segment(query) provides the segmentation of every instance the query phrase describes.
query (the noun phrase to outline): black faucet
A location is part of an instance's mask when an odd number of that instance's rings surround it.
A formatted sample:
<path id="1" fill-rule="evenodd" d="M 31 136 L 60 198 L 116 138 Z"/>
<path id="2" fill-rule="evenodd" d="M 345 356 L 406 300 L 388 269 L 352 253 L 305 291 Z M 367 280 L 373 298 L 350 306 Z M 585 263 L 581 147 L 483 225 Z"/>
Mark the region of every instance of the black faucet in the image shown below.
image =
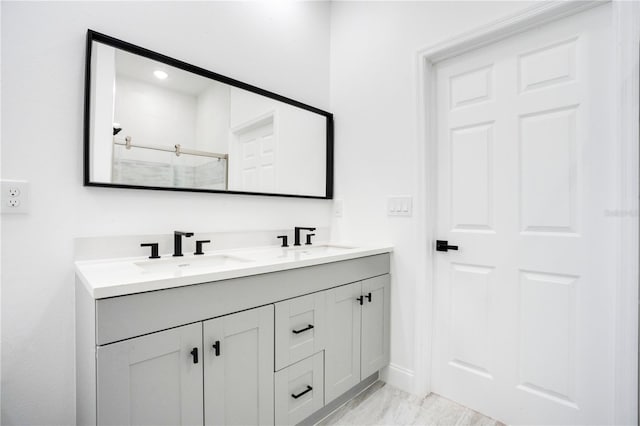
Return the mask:
<path id="1" fill-rule="evenodd" d="M 203 245 L 209 243 L 211 243 L 211 240 L 197 240 L 196 243 L 196 250 L 194 253 L 194 255 L 204 255 L 203 249 Z"/>
<path id="2" fill-rule="evenodd" d="M 305 245 L 312 245 L 311 238 L 316 235 L 314 233 L 310 233 L 306 235 L 306 241 Z"/>
<path id="3" fill-rule="evenodd" d="M 151 255 L 148 257 L 151 259 L 155 259 L 160 258 L 159 253 L 159 243 L 141 243 L 140 247 L 151 247 Z"/>
<path id="4" fill-rule="evenodd" d="M 289 247 L 288 242 L 288 236 L 286 235 L 279 235 L 281 236 L 277 236 L 277 238 L 282 240 L 281 248 L 282 247 Z"/>
<path id="5" fill-rule="evenodd" d="M 173 257 L 179 257 L 183 256 L 182 249 L 182 236 L 189 237 L 195 235 L 191 232 L 174 231 L 174 252 Z"/>
<path id="6" fill-rule="evenodd" d="M 314 227 L 295 227 L 294 230 L 295 231 L 294 238 L 294 246 L 300 246 L 300 231 L 303 230 L 310 231 L 314 231 L 317 229 Z"/>

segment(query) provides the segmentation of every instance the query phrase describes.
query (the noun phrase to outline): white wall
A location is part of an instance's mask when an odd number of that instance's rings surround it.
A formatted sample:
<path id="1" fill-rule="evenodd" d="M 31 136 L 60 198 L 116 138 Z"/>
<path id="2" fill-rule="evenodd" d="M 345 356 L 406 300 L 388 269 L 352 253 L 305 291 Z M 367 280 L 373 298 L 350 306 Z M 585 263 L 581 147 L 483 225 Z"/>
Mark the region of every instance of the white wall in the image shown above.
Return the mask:
<path id="1" fill-rule="evenodd" d="M 2 288 L 1 284 L 2 268 L 2 244 L 0 244 L 0 356 L 3 348 L 2 341 L 2 317 L 1 313 L 2 299 Z M 0 83 L 2 80 L 2 60 L 1 51 L 2 53 L 1 43 L 0 44 Z M 2 31 L 2 5 L 0 2 L 0 35 Z M 2 413 L 2 391 L 1 380 L 0 383 L 0 413 Z M 2 151 L 0 148 L 0 176 L 2 176 Z M 2 224 L 0 220 L 0 243 L 2 240 Z M 2 378 L 2 368 L 1 355 L 0 358 L 0 378 Z M 2 130 L 1 119 L 0 120 L 0 135 Z M 1 103 L 0 103 L 0 118 L 2 110 Z M 1 417 L 0 422 L 1 424 Z"/>
<path id="2" fill-rule="evenodd" d="M 1 44 L 2 135 L 2 178 L 26 179 L 31 182 L 31 213 L 2 217 L 2 424 L 73 424 L 75 419 L 73 287 L 74 238 L 107 235 L 167 234 L 175 229 L 203 232 L 263 229 L 287 229 L 296 225 L 329 226 L 330 201 L 96 188 L 82 187 L 82 142 L 85 39 L 87 27 L 328 110 L 329 106 L 329 5 L 316 3 L 287 3 L 288 9 L 275 9 L 278 5 L 214 2 L 67 2 L 2 2 Z"/>
<path id="3" fill-rule="evenodd" d="M 196 149 L 223 154 L 228 153 L 230 117 L 230 86 L 216 82 L 212 82 L 206 89 L 199 94 L 197 100 L 198 104 L 196 122 Z"/>
<path id="4" fill-rule="evenodd" d="M 417 52 L 438 42 L 531 5 L 525 2 L 479 2 L 335 2 L 332 7 L 331 28 L 331 110 L 335 116 L 336 163 L 335 184 L 336 199 L 343 199 L 343 217 L 333 221 L 333 235 L 338 239 L 358 241 L 388 241 L 396 246 L 392 259 L 391 330 L 391 367 L 387 373 L 387 380 L 409 391 L 421 393 L 428 389 L 428 369 L 430 361 L 430 347 L 416 348 L 415 319 L 430 321 L 430 306 L 420 307 L 427 315 L 417 315 L 414 298 L 418 291 L 429 291 L 425 286 L 425 243 L 417 238 L 424 213 L 419 205 L 422 198 L 419 163 L 422 151 L 418 137 Z M 387 197 L 392 195 L 413 195 L 415 211 L 412 217 L 386 217 Z"/>

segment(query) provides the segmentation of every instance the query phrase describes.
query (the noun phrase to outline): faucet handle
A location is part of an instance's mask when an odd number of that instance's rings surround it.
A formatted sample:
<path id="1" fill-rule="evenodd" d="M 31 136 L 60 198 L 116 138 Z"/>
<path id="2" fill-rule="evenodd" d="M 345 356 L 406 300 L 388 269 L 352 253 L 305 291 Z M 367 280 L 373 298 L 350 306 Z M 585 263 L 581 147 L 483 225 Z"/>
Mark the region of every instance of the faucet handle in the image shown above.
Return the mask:
<path id="1" fill-rule="evenodd" d="M 159 243 L 141 243 L 140 247 L 151 247 L 151 256 L 148 257 L 151 259 L 155 259 L 160 258 L 159 254 L 158 253 L 159 251 L 158 246 L 159 248 Z"/>
<path id="2" fill-rule="evenodd" d="M 203 255 L 204 253 L 202 250 L 203 245 L 212 241 L 210 240 L 197 240 L 196 243 L 196 250 L 194 253 L 194 255 Z"/>
<path id="3" fill-rule="evenodd" d="M 288 242 L 288 236 L 286 235 L 281 235 L 276 237 L 279 239 L 282 239 L 282 243 L 281 247 L 289 247 Z"/>
<path id="4" fill-rule="evenodd" d="M 311 238 L 311 237 L 315 236 L 315 233 L 310 233 L 306 235 L 306 241 L 305 245 L 312 245 Z"/>
<path id="5" fill-rule="evenodd" d="M 189 238 L 187 237 L 191 237 L 195 234 L 193 232 L 175 231 L 174 230 L 174 235 L 179 236 L 183 236 Z"/>

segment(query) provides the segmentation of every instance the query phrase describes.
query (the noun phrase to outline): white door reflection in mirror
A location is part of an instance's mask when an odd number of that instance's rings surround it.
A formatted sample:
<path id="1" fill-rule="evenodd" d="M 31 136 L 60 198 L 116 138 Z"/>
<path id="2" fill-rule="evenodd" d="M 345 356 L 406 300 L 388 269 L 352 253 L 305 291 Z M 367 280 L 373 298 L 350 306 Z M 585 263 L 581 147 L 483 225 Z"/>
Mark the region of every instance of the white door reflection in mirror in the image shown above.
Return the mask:
<path id="1" fill-rule="evenodd" d="M 273 192 L 276 187 L 276 155 L 277 137 L 274 132 L 274 120 L 273 113 L 233 131 L 229 151 L 233 160 L 229 163 L 230 170 L 229 179 L 229 189 L 238 191 L 259 192 Z"/>

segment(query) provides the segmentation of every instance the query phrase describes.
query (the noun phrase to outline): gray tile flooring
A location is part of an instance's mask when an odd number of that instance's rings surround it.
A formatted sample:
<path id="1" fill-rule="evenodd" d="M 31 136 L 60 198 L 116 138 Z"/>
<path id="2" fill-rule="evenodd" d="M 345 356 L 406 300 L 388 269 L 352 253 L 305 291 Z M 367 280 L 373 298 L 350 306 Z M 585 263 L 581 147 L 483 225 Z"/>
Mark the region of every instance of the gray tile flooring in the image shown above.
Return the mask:
<path id="1" fill-rule="evenodd" d="M 378 381 L 317 424 L 321 426 L 330 425 L 427 425 L 450 426 L 504 426 L 504 424 L 454 402 L 435 394 L 431 394 L 423 398 L 412 395 Z"/>

